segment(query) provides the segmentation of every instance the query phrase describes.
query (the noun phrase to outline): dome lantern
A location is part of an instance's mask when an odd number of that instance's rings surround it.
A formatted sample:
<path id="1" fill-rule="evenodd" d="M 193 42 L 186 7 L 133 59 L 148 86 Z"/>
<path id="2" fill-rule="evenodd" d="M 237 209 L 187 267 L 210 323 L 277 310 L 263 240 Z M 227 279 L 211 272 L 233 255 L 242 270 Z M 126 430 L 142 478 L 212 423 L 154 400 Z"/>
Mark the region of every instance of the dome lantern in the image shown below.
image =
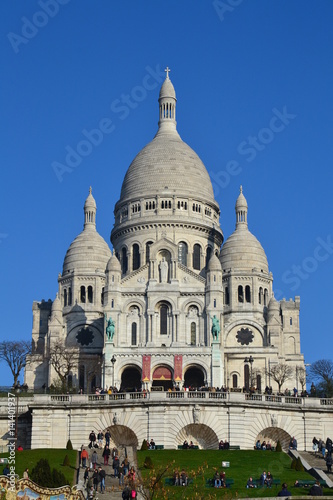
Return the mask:
<path id="1" fill-rule="evenodd" d="M 247 217 L 248 207 L 246 199 L 243 194 L 242 187 L 241 185 L 240 187 L 240 193 L 237 199 L 235 207 L 236 213 L 236 228 L 241 227 L 247 227 Z"/>
<path id="2" fill-rule="evenodd" d="M 175 90 L 169 76 L 170 69 L 167 67 L 165 70 L 166 74 L 166 78 L 161 88 L 159 96 L 159 131 L 171 131 L 176 130 L 176 95 Z"/>
<path id="3" fill-rule="evenodd" d="M 84 228 L 86 228 L 90 227 L 94 229 L 96 229 L 96 209 L 97 209 L 95 200 L 93 196 L 92 195 L 92 189 L 90 186 L 89 190 L 89 194 L 85 202 L 84 207 Z"/>

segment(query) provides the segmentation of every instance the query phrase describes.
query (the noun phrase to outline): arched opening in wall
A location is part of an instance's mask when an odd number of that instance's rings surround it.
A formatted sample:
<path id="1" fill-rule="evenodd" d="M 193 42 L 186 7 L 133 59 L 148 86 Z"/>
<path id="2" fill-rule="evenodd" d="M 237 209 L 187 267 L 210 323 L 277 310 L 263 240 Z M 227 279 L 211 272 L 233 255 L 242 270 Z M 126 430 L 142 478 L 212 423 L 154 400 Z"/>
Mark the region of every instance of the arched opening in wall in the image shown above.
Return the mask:
<path id="1" fill-rule="evenodd" d="M 212 254 L 212 249 L 211 247 L 207 247 L 206 256 L 206 268 L 207 266 Z"/>
<path id="2" fill-rule="evenodd" d="M 266 288 L 264 291 L 264 305 L 267 306 L 268 304 L 268 291 Z"/>
<path id="3" fill-rule="evenodd" d="M 88 286 L 88 301 L 89 303 L 93 303 L 93 288 L 92 286 Z"/>
<path id="4" fill-rule="evenodd" d="M 81 303 L 85 303 L 86 301 L 86 291 L 85 286 L 81 286 L 80 289 L 80 301 Z"/>
<path id="5" fill-rule="evenodd" d="M 259 304 L 262 304 L 263 302 L 263 289 L 261 286 L 259 289 L 258 298 Z"/>
<path id="6" fill-rule="evenodd" d="M 247 303 L 250 303 L 251 301 L 251 290 L 249 285 L 246 285 L 245 290 L 245 299 Z"/>
<path id="7" fill-rule="evenodd" d="M 237 374 L 233 374 L 232 377 L 232 387 L 235 388 L 233 389 L 238 388 L 238 378 Z"/>
<path id="8" fill-rule="evenodd" d="M 68 289 L 68 305 L 72 305 L 72 290 L 70 286 Z"/>
<path id="9" fill-rule="evenodd" d="M 180 242 L 178 245 L 178 262 L 184 265 L 185 266 L 187 266 L 187 252 L 188 254 L 187 244 L 184 242 Z"/>
<path id="10" fill-rule="evenodd" d="M 155 387 L 163 387 L 164 391 L 167 391 L 168 389 L 173 387 L 173 376 L 171 371 L 169 367 L 163 366 L 159 366 L 161 367 L 156 368 L 153 373 L 153 381 L 152 386 Z"/>
<path id="11" fill-rule="evenodd" d="M 79 389 L 83 392 L 85 388 L 85 367 L 84 365 L 80 365 L 79 370 Z"/>
<path id="12" fill-rule="evenodd" d="M 198 367 L 191 367 L 186 370 L 186 371 L 184 375 L 184 386 L 189 388 L 189 387 L 198 389 L 206 386 L 205 385 L 204 373 L 202 369 Z"/>
<path id="13" fill-rule="evenodd" d="M 121 378 L 121 385 L 120 390 L 124 392 L 133 392 L 140 391 L 141 389 L 141 372 L 138 368 L 134 367 L 127 367 L 123 372 Z"/>
<path id="14" fill-rule="evenodd" d="M 126 273 L 128 269 L 128 265 L 127 252 L 126 248 L 124 246 L 121 251 L 122 258 L 121 259 L 122 273 L 124 274 Z"/>
<path id="15" fill-rule="evenodd" d="M 68 380 L 68 388 L 71 389 L 72 389 L 73 385 L 73 376 L 74 375 L 70 374 L 68 376 L 67 382 Z"/>
<path id="16" fill-rule="evenodd" d="M 133 322 L 131 326 L 131 345 L 133 346 L 137 345 L 137 323 L 135 322 Z"/>
<path id="17" fill-rule="evenodd" d="M 196 324 L 197 323 L 193 322 L 191 324 L 191 345 L 194 346 L 196 345 Z"/>
<path id="18" fill-rule="evenodd" d="M 225 289 L 224 297 L 225 301 L 225 305 L 229 305 L 230 303 L 229 289 L 227 286 Z"/>
<path id="19" fill-rule="evenodd" d="M 201 248 L 199 244 L 195 244 L 193 248 L 193 269 L 198 270 L 200 270 L 201 266 L 200 258 L 201 256 Z"/>
<path id="20" fill-rule="evenodd" d="M 64 289 L 63 298 L 64 296 L 64 307 L 68 306 L 67 305 L 67 289 Z"/>
<path id="21" fill-rule="evenodd" d="M 154 242 L 150 241 L 146 243 L 146 263 L 149 263 L 150 257 L 150 247 L 153 243 Z"/>
<path id="22" fill-rule="evenodd" d="M 199 422 L 187 425 L 180 430 L 176 437 L 174 445 L 182 445 L 185 440 L 189 442 L 193 441 L 194 445 L 199 446 L 199 449 L 218 449 L 218 437 L 214 431 L 211 428 L 204 424 L 198 423 L 200 422 L 200 410 L 195 408 L 194 407 L 193 413 L 195 417 Z"/>
<path id="23" fill-rule="evenodd" d="M 277 441 L 280 441 L 281 446 L 283 451 L 288 451 L 289 447 L 289 443 L 292 436 L 284 430 L 278 427 L 268 427 L 259 432 L 255 438 L 254 445 L 259 439 L 261 443 L 265 441 L 270 443 L 272 447 L 276 447 Z M 276 415 L 272 414 L 270 418 L 276 418 Z"/>
<path id="24" fill-rule="evenodd" d="M 250 386 L 250 373 L 249 366 L 250 365 L 246 364 L 244 366 L 244 388 L 245 386 L 246 390 L 249 390 Z"/>
<path id="25" fill-rule="evenodd" d="M 162 304 L 160 307 L 160 335 L 167 335 L 168 333 L 168 307 L 166 304 Z"/>
<path id="26" fill-rule="evenodd" d="M 139 246 L 138 244 L 134 244 L 132 248 L 132 267 L 133 271 L 139 269 L 140 267 L 140 255 Z"/>
<path id="27" fill-rule="evenodd" d="M 122 425 L 114 424 L 112 421 L 112 419 L 116 417 L 117 412 L 115 412 L 110 422 L 110 426 L 104 429 L 104 435 L 107 429 L 108 429 L 111 435 L 110 442 L 110 450 L 114 447 L 118 449 L 127 446 L 132 447 L 137 450 L 138 445 L 138 441 L 137 437 L 133 431 L 128 427 Z"/>
<path id="28" fill-rule="evenodd" d="M 262 388 L 261 383 L 261 376 L 262 375 L 258 374 L 256 376 L 256 388 L 258 392 L 261 392 Z"/>
<path id="29" fill-rule="evenodd" d="M 243 287 L 244 286 L 240 285 L 238 287 L 238 301 L 239 303 L 243 303 L 244 301 L 244 296 Z"/>

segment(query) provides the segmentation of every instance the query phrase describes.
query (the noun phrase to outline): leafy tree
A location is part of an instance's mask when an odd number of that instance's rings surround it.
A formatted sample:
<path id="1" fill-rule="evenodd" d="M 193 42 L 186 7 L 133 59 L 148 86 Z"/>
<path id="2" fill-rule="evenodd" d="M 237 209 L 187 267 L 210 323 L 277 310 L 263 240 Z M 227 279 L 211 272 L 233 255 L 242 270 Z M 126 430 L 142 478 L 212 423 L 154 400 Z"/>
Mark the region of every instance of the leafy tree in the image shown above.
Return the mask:
<path id="1" fill-rule="evenodd" d="M 316 383 L 316 391 L 319 396 L 333 397 L 333 360 L 322 359 L 316 361 L 312 363 L 309 369 L 309 373 L 310 379 Z"/>
<path id="2" fill-rule="evenodd" d="M 267 370 L 267 375 L 273 379 L 278 385 L 278 389 L 279 393 L 281 392 L 281 388 L 284 383 L 289 379 L 291 379 L 294 373 L 293 367 L 290 366 L 284 363 L 279 363 L 270 366 L 270 369 Z"/>
<path id="3" fill-rule="evenodd" d="M 49 463 L 47 459 L 40 459 L 36 465 L 32 470 L 30 476 L 31 480 L 40 486 L 52 488 L 56 488 L 67 485 L 66 479 L 63 473 L 54 468 L 52 471 Z"/>
<path id="4" fill-rule="evenodd" d="M 22 369 L 26 366 L 26 356 L 31 353 L 32 349 L 32 343 L 28 341 L 2 341 L 0 344 L 0 360 L 4 360 L 8 365 L 11 371 L 14 378 L 13 386 L 16 386 L 18 382 L 18 378 Z"/>

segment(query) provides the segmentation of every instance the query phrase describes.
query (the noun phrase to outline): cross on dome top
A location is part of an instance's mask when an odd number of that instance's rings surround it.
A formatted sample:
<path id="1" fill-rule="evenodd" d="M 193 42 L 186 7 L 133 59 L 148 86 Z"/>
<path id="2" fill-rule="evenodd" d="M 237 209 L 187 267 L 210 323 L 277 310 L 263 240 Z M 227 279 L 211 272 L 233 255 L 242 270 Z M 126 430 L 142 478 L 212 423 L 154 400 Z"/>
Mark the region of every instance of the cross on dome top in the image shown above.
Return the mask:
<path id="1" fill-rule="evenodd" d="M 164 70 L 166 73 L 166 79 L 169 79 L 169 72 L 171 71 L 169 67 L 167 66 L 165 70 Z"/>

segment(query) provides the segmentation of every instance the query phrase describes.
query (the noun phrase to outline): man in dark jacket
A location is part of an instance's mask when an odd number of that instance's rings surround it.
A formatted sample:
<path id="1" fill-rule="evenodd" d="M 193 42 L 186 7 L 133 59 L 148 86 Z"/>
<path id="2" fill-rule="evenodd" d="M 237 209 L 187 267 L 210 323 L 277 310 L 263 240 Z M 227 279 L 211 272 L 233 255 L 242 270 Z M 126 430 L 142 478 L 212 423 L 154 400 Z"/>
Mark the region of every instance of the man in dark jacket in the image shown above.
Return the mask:
<path id="1" fill-rule="evenodd" d="M 113 464 L 114 473 L 114 477 L 118 477 L 119 471 L 119 459 L 118 455 L 115 455 L 114 460 L 113 458 L 113 462 L 112 466 Z"/>
<path id="2" fill-rule="evenodd" d="M 286 483 L 284 483 L 283 482 L 282 487 L 281 491 L 278 494 L 277 496 L 279 497 L 283 497 L 290 496 L 292 495 L 290 491 L 289 491 Z"/>
<path id="3" fill-rule="evenodd" d="M 320 485 L 319 481 L 316 481 L 316 482 L 311 488 L 309 492 L 309 495 L 314 496 L 323 496 L 323 491 Z"/>

